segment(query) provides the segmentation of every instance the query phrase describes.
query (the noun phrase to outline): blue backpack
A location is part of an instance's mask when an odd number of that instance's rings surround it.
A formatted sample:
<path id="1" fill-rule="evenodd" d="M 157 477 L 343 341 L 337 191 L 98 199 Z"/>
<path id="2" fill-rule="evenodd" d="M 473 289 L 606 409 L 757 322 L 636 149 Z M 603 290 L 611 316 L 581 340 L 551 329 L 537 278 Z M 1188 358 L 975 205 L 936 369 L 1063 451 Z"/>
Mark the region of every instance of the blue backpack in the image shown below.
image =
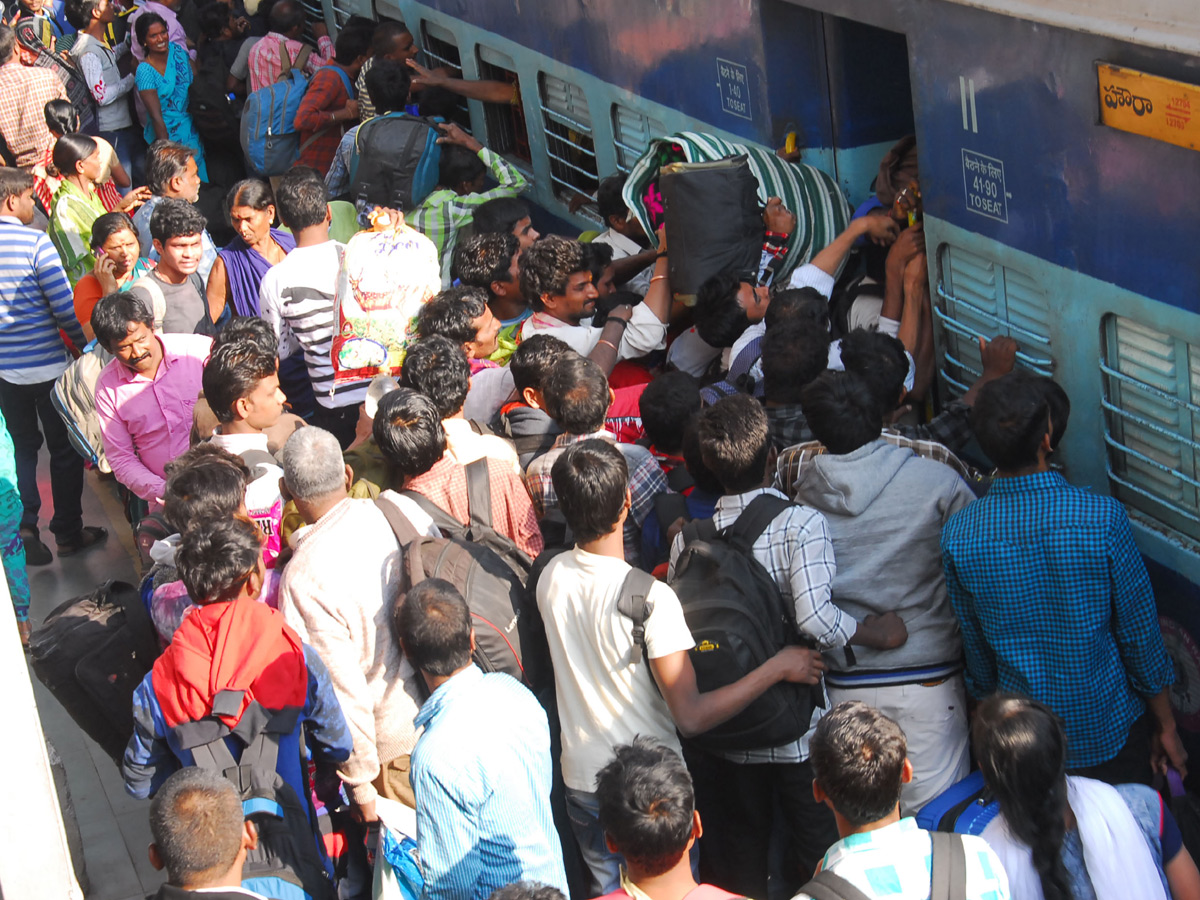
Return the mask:
<path id="1" fill-rule="evenodd" d="M 286 42 L 281 42 L 281 73 L 275 84 L 262 87 L 250 94 L 243 109 L 240 137 L 249 173 L 260 178 L 283 174 L 295 164 L 300 155 L 320 132 L 313 135 L 302 145 L 294 125 L 296 115 L 310 81 L 303 71 L 312 49 L 307 46 L 301 49 L 293 64 L 286 50 Z M 353 86 L 343 70 L 333 67 L 343 81 L 350 96 L 354 96 Z"/>

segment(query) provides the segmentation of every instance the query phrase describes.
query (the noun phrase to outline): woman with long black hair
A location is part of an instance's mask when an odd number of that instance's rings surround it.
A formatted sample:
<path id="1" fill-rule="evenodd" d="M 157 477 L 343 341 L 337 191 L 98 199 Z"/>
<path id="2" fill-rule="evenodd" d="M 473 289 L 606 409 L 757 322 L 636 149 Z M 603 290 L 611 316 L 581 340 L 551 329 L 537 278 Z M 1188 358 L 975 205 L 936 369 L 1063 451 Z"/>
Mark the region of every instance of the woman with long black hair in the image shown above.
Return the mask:
<path id="1" fill-rule="evenodd" d="M 1200 897 L 1200 873 L 1182 842 L 1178 827 L 1155 790 L 1140 784 L 1111 785 L 1066 774 L 1066 738 L 1060 719 L 1045 705 L 1018 695 L 998 694 L 980 704 L 972 725 L 973 746 L 986 783 L 1000 804 L 1001 813 L 982 833 L 1004 864 L 1013 900 L 1196 900 Z"/>

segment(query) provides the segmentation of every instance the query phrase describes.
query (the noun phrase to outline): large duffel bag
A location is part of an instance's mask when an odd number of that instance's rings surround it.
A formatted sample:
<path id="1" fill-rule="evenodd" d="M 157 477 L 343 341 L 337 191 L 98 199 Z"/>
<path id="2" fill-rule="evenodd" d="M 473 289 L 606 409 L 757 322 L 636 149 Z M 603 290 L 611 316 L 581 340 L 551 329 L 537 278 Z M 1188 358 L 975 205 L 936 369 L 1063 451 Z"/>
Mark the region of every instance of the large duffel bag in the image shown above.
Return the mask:
<path id="1" fill-rule="evenodd" d="M 161 649 L 148 614 L 135 586 L 113 579 L 89 594 L 69 600 L 57 607 L 31 635 L 29 651 L 33 671 L 85 733 L 94 740 L 119 765 L 134 728 L 132 698 L 134 690 L 150 670 Z"/>

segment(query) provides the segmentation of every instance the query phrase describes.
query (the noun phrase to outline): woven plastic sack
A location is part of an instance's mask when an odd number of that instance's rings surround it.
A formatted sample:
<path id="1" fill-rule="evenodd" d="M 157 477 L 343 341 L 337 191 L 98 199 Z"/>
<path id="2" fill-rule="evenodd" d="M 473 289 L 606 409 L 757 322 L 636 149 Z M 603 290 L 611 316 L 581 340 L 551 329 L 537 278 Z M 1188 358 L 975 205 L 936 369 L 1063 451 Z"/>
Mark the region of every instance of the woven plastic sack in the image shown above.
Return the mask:
<path id="1" fill-rule="evenodd" d="M 414 320 L 419 308 L 441 289 L 440 268 L 435 245 L 420 232 L 402 224 L 396 227 L 374 227 L 353 236 L 340 255 L 340 269 L 336 292 L 337 330 L 332 342 L 331 355 L 335 385 L 355 381 L 368 380 L 379 374 L 398 375 L 407 346 L 415 332 Z"/>

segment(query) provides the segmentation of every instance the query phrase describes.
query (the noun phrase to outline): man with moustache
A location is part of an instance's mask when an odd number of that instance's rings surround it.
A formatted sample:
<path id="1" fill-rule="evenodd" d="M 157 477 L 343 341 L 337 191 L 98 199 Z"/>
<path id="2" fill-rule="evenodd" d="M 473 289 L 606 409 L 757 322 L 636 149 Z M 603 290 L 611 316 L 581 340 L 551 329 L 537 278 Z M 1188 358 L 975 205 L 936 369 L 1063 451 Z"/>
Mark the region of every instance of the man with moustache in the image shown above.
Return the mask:
<path id="1" fill-rule="evenodd" d="M 115 357 L 102 372 L 95 387 L 95 403 L 107 458 L 118 481 L 150 505 L 151 512 L 161 506 L 166 464 L 188 449 L 194 407 L 200 393 L 203 368 L 211 350 L 211 338 L 193 334 L 155 334 L 153 314 L 133 293 L 121 292 L 100 299 L 93 312 L 92 323 L 98 342 Z"/>

